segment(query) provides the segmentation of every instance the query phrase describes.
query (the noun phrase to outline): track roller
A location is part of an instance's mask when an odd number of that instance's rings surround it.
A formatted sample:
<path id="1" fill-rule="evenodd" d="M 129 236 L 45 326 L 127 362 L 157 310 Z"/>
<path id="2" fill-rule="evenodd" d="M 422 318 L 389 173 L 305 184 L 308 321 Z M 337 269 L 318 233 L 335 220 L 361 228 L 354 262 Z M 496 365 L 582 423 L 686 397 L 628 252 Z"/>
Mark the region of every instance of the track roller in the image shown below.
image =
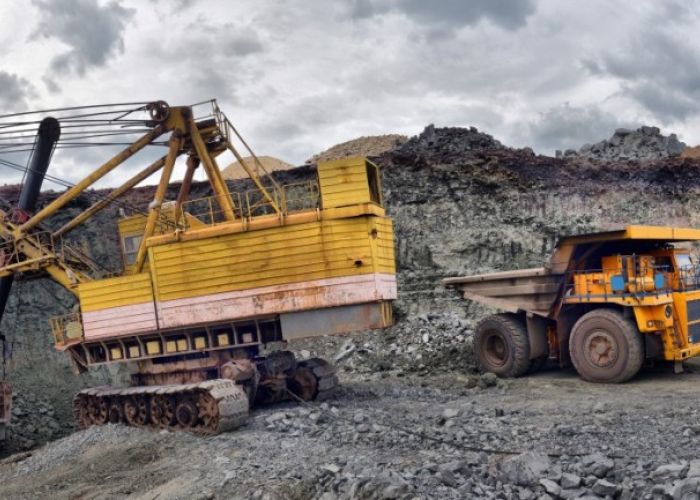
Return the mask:
<path id="1" fill-rule="evenodd" d="M 298 362 L 297 367 L 288 384 L 290 391 L 302 399 L 306 401 L 316 400 L 321 401 L 332 397 L 336 391 L 339 385 L 335 369 L 331 364 L 320 358 L 312 358 L 310 359 Z"/>
<path id="2" fill-rule="evenodd" d="M 197 434 L 211 435 L 237 428 L 246 423 L 249 409 L 248 397 L 244 388 L 230 380 L 217 379 L 198 383 L 167 386 L 147 386 L 122 389 L 116 388 L 99 388 L 82 390 L 74 399 L 74 411 L 78 424 L 81 428 L 109 423 L 124 423 L 130 426 L 151 428 L 180 429 Z"/>

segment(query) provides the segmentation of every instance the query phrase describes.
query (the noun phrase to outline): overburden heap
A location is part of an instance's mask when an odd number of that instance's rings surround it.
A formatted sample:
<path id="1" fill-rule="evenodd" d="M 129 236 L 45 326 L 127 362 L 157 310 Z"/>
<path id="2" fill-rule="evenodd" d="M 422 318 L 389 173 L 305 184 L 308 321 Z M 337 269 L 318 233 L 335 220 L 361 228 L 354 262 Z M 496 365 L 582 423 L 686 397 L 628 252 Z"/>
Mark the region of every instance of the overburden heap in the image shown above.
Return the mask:
<path id="1" fill-rule="evenodd" d="M 567 150 L 562 156 L 561 151 L 557 151 L 557 157 L 577 157 L 607 161 L 614 161 L 637 160 L 641 161 L 656 160 L 680 156 L 686 147 L 685 143 L 679 141 L 675 133 L 666 136 L 662 135 L 658 127 L 643 126 L 633 131 L 626 128 L 618 128 L 609 140 L 604 140 L 594 144 L 585 144 L 579 151 Z"/>

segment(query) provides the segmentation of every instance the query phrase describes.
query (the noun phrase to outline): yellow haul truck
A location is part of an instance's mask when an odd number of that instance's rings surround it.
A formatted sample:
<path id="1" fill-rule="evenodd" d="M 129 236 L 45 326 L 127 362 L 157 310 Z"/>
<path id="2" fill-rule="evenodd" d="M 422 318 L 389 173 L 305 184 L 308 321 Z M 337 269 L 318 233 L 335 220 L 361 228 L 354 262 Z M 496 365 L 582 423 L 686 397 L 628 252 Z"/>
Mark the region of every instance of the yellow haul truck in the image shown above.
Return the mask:
<path id="1" fill-rule="evenodd" d="M 321 358 L 298 360 L 290 351 L 279 350 L 265 357 L 263 346 L 301 338 L 385 327 L 392 324 L 391 301 L 397 297 L 392 223 L 384 211 L 378 166 L 362 157 L 319 163 L 315 182 L 279 186 L 256 160 L 248 166 L 232 143 L 235 135 L 248 147 L 213 101 L 212 113 L 198 120 L 190 107 L 172 107 L 158 101 L 143 107 L 151 115 L 139 125 L 147 129 L 144 135 L 36 213 L 18 218 L 0 211 L 0 236 L 4 241 L 0 278 L 22 272 L 25 277 L 47 274 L 78 297 L 79 309 L 68 315 L 50 319 L 57 349 L 68 354 L 78 372 L 104 364 L 128 363 L 132 370 L 131 387 L 100 387 L 81 391 L 73 402 L 79 426 L 121 422 L 129 425 L 187 429 L 205 435 L 235 428 L 245 421 L 250 405 L 294 398 L 309 400 L 325 398 L 338 384 L 333 368 Z M 157 171 L 161 175 L 148 211 L 123 218 L 118 223 L 123 256 L 123 272 L 105 277 L 90 260 L 65 242 L 63 236 Z M 49 230 L 41 223 L 131 156 L 164 135 L 167 153 L 58 229 Z M 254 191 L 230 193 L 215 160 L 224 151 L 231 151 L 252 179 Z M 203 199 L 189 198 L 194 170 L 201 167 L 209 180 L 213 196 Z M 175 159 L 186 155 L 186 172 L 177 197 L 166 199 Z"/>
<path id="2" fill-rule="evenodd" d="M 635 376 L 645 361 L 661 360 L 674 362 L 679 370 L 682 361 L 700 354 L 700 275 L 691 258 L 690 243 L 700 240 L 700 229 L 644 226 L 628 226 L 620 230 L 566 237 L 559 241 L 546 267 L 444 279 L 444 285 L 459 289 L 464 297 L 507 312 L 486 317 L 476 328 L 474 349 L 481 369 L 506 377 L 516 377 L 538 369 L 548 359 L 557 360 L 562 367 L 572 363 L 581 377 L 592 382 L 621 383 Z"/>

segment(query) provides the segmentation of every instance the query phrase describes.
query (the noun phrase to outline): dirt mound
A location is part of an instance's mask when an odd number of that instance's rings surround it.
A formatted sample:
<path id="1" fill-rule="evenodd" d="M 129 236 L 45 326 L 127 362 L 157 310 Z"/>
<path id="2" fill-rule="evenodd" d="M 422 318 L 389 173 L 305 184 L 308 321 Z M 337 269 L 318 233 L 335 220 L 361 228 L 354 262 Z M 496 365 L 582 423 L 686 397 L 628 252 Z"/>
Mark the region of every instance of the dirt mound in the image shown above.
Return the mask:
<path id="1" fill-rule="evenodd" d="M 314 163 L 355 156 L 376 156 L 391 150 L 405 143 L 409 139 L 405 136 L 396 134 L 386 134 L 388 135 L 370 136 L 363 136 L 334 146 L 308 159 L 306 163 Z"/>
<path id="2" fill-rule="evenodd" d="M 277 158 L 269 156 L 257 156 L 267 173 L 283 170 L 288 170 L 296 167 L 295 166 Z M 223 178 L 229 180 L 233 180 L 246 178 L 249 176 L 237 160 L 222 170 Z M 254 169 L 256 165 L 253 157 L 250 156 L 242 158 L 249 167 Z"/>
<path id="3" fill-rule="evenodd" d="M 577 157 L 608 161 L 641 160 L 655 160 L 679 156 L 683 152 L 686 145 L 678 140 L 677 135 L 672 133 L 668 136 L 661 135 L 659 127 L 643 126 L 634 131 L 626 128 L 618 128 L 610 139 L 593 144 L 586 144 L 577 152 L 568 149 L 562 156 L 566 157 Z M 562 157 L 561 152 L 557 150 L 557 157 Z"/>
<path id="4" fill-rule="evenodd" d="M 683 158 L 687 158 L 700 159 L 700 145 L 692 147 L 686 147 L 683 151 L 680 156 Z"/>

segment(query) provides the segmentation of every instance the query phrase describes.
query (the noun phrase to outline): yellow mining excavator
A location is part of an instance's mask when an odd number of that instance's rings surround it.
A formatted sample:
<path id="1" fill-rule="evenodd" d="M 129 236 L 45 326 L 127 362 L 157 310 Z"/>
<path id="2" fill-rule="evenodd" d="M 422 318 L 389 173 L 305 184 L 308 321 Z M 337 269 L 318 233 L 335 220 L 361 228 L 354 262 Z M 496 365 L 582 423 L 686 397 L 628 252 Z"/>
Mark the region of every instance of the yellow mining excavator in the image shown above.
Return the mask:
<path id="1" fill-rule="evenodd" d="M 32 202 L 0 211 L 0 277 L 6 282 L 19 272 L 25 277 L 47 275 L 77 296 L 79 306 L 73 313 L 49 319 L 57 348 L 67 354 L 78 373 L 99 365 L 127 363 L 132 367 L 131 387 L 97 387 L 81 391 L 74 399 L 75 416 L 80 427 L 118 422 L 141 427 L 177 428 L 208 435 L 241 426 L 254 403 L 270 403 L 291 398 L 314 400 L 329 396 L 338 384 L 333 367 L 320 358 L 297 360 L 289 350 L 278 350 L 264 357 L 263 347 L 296 339 L 386 327 L 392 324 L 391 301 L 397 297 L 392 221 L 384 212 L 379 167 L 361 156 L 318 164 L 316 181 L 281 186 L 267 173 L 214 100 L 209 111 L 197 117 L 192 106 L 172 107 L 160 100 L 129 111 L 148 113 L 138 124 L 144 133 L 95 170 L 34 213 Z M 93 260 L 65 242 L 67 234 L 156 172 L 161 175 L 147 211 L 123 217 L 118 223 L 123 262 L 122 273 L 106 275 Z M 144 148 L 157 143 L 168 152 L 63 225 L 45 223 L 95 183 Z M 230 192 L 217 164 L 217 156 L 230 151 L 249 175 L 254 189 L 239 193 Z M 192 200 L 190 193 L 196 168 L 204 169 L 213 196 Z M 186 170 L 177 196 L 166 199 L 177 157 L 186 156 Z M 58 120 L 64 129 L 101 114 L 93 110 L 77 118 Z M 34 159 L 54 143 L 39 138 L 34 144 Z M 254 161 L 246 163 L 233 141 L 247 148 Z M 46 158 L 28 171 L 30 177 L 45 170 Z"/>

